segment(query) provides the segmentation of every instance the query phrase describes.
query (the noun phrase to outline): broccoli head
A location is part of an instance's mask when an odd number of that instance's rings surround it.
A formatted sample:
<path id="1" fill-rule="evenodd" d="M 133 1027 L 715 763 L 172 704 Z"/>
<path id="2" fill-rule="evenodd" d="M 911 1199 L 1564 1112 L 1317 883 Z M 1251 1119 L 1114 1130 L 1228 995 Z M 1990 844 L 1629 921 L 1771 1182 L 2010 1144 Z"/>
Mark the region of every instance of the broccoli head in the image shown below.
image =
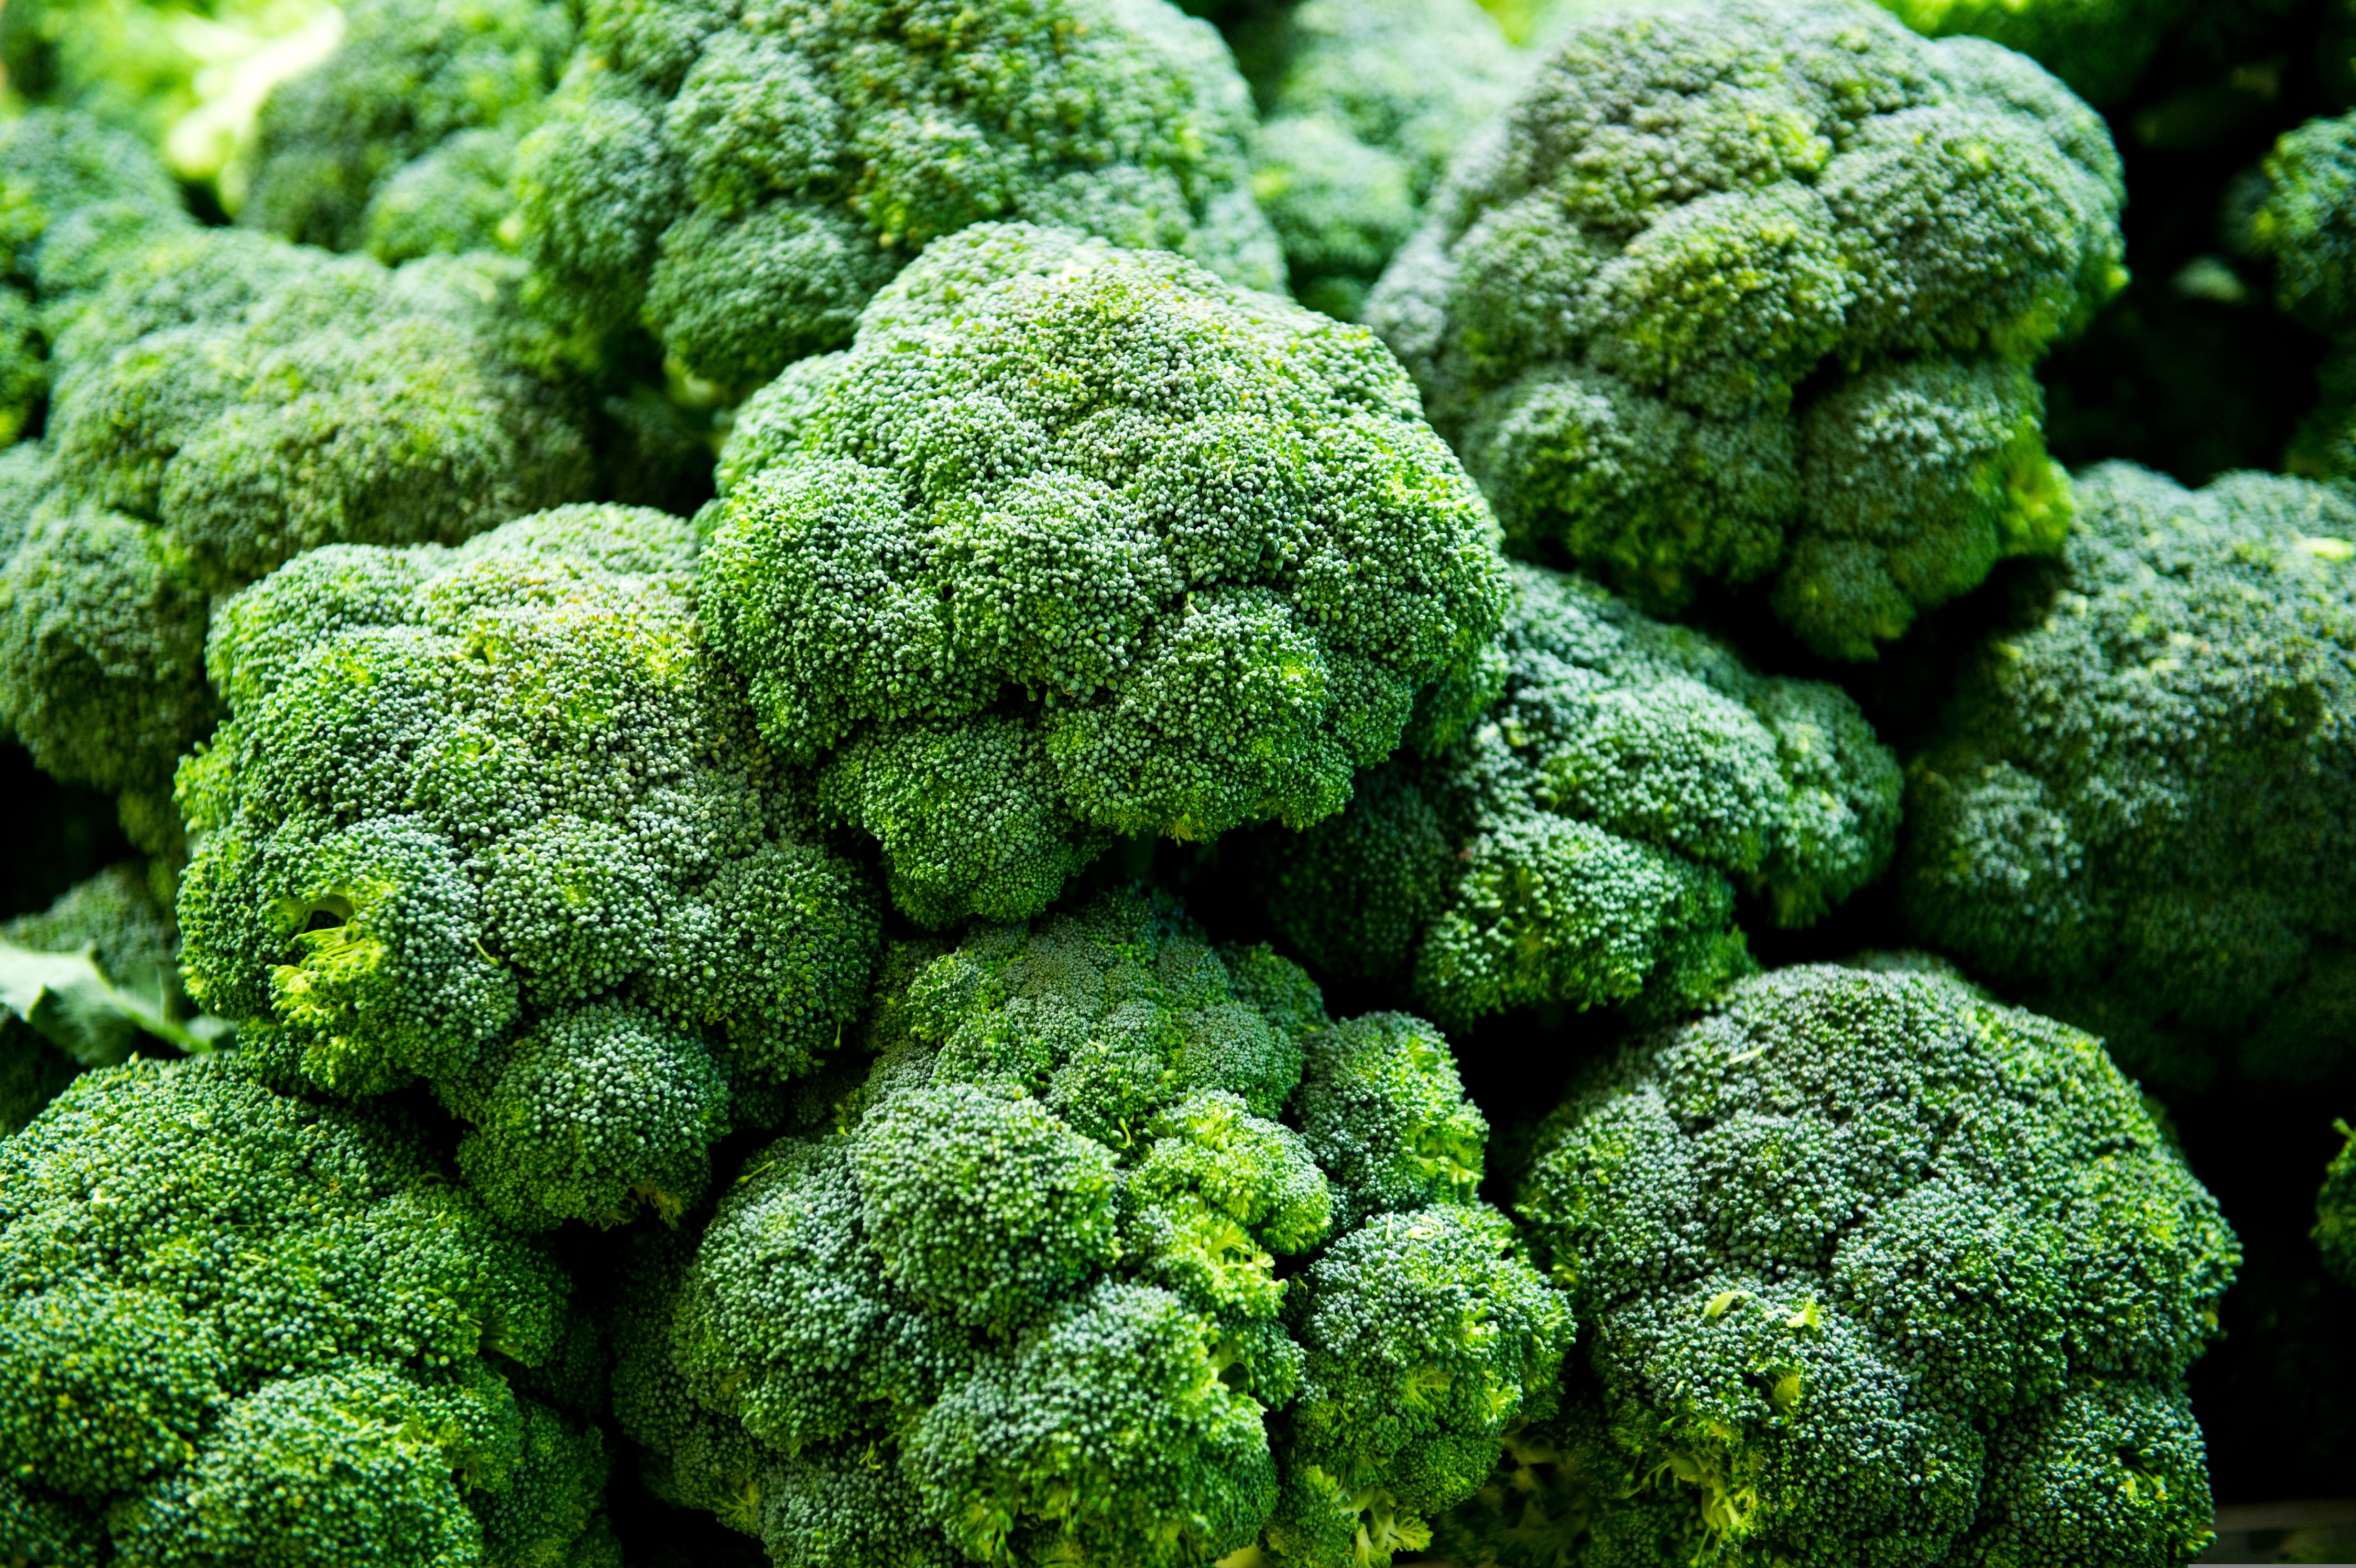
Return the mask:
<path id="1" fill-rule="evenodd" d="M 516 144 L 536 122 L 576 42 L 575 6 L 564 0 L 361 0 L 347 7 L 345 33 L 336 52 L 308 71 L 279 83 L 262 102 L 245 156 L 240 221 L 294 240 L 347 251 L 363 250 L 387 262 L 497 246 L 512 205 L 508 185 Z"/>
<path id="2" fill-rule="evenodd" d="M 2318 1198 L 2318 1221 L 2314 1233 L 2327 1266 L 2332 1273 L 2351 1285 L 2356 1285 L 2356 1134 L 2343 1121 L 2337 1127 L 2348 1142 L 2328 1168 L 2326 1178 Z"/>
<path id="3" fill-rule="evenodd" d="M 2281 136 L 2266 157 L 2228 190 L 2225 238 L 2242 253 L 2272 261 L 2277 306 L 2319 331 L 2342 336 L 2356 326 L 2356 218 L 2351 218 L 2351 200 L 2356 194 L 2356 115 L 2311 120 Z"/>
<path id="4" fill-rule="evenodd" d="M 1032 926 L 976 928 L 955 951 L 895 963 L 870 1028 L 882 1054 L 823 1136 L 786 1138 L 753 1158 L 699 1241 L 643 1243 L 621 1322 L 615 1403 L 625 1430 L 657 1456 L 649 1478 L 664 1495 L 764 1538 L 776 1563 L 816 1568 L 993 1562 L 1377 1565 L 1430 1541 L 1428 1518 L 1483 1484 L 1510 1422 L 1547 1406 L 1571 1329 L 1562 1298 L 1528 1266 L 1505 1218 L 1473 1200 L 1487 1127 L 1463 1096 L 1448 1045 L 1424 1022 L 1393 1014 L 1330 1026 L 1305 976 L 1265 949 L 1213 949 L 1172 903 L 1132 890 Z"/>
<path id="5" fill-rule="evenodd" d="M 1529 60 L 1508 44 L 1494 20 L 1473 0 L 1305 0 L 1251 19 L 1238 29 L 1238 56 L 1261 105 L 1262 118 L 1252 176 L 1253 191 L 1281 241 L 1293 293 L 1304 304 L 1345 320 L 1356 319 L 1370 287 L 1420 220 L 1422 208 L 1465 136 L 1506 106 L 1529 72 Z"/>
<path id="6" fill-rule="evenodd" d="M 546 120 L 518 153 L 526 249 L 567 313 L 611 324 L 639 318 L 696 375 L 744 389 L 763 382 L 796 358 L 846 345 L 866 300 L 931 241 L 979 221 L 1014 219 L 1083 230 L 1130 247 L 1175 250 L 1244 285 L 1276 287 L 1282 258 L 1248 188 L 1249 95 L 1214 30 L 1155 0 L 999 0 L 777 8 L 691 0 L 599 0 Z"/>
<path id="7" fill-rule="evenodd" d="M 565 1350 L 567 1277 L 541 1251 L 497 1226 L 479 1201 L 455 1184 L 417 1127 L 397 1116 L 311 1104 L 270 1093 L 228 1053 L 172 1063 L 143 1061 L 83 1075 L 0 1151 L 0 1562 L 51 1563 L 141 1563 L 169 1568 L 306 1565 L 597 1563 L 605 1462 L 597 1429 L 511 1388 Z"/>
<path id="8" fill-rule="evenodd" d="M 1740 583 L 1774 575 L 1773 609 L 1811 648 L 1831 657 L 1868 659 L 1924 609 L 1973 588 L 1999 557 L 2055 551 L 2067 527 L 2067 483 L 2041 445 L 2042 394 L 2026 367 L 2123 284 L 2120 166 L 2103 122 L 2032 61 L 1979 39 L 1922 40 L 1866 0 L 1744 0 L 1726 6 L 1608 14 L 1570 28 L 1514 107 L 1468 146 L 1368 304 L 1367 317 L 1414 373 L 1436 425 L 1454 443 L 1520 548 L 1555 548 L 1654 610 L 1676 610 L 1708 579 Z"/>
<path id="9" fill-rule="evenodd" d="M 2356 507 L 2332 488 L 2269 475 L 2230 475 L 2197 493 L 2129 464 L 2105 464 L 2082 475 L 2066 556 L 2019 591 L 2011 616 L 1968 664 L 1936 745 L 1912 763 L 1901 891 L 1910 918 L 1929 941 L 2028 1004 L 2104 1035 L 2123 1063 L 2169 1093 L 2198 1089 L 2229 1052 L 2259 1076 L 2313 1075 L 2345 1052 L 2345 999 L 2356 984 Z"/>
<path id="10" fill-rule="evenodd" d="M 1541 1130 L 1517 1204 L 1534 1243 L 1590 1336 L 1561 1422 L 1518 1433 L 1493 1481 L 1441 1534 L 1465 1563 L 1695 1563 L 2179 1565 L 2201 1550 L 2211 1517 L 2204 1451 L 2181 1381 L 2216 1326 L 2216 1304 L 2240 1261 L 2232 1231 L 2094 1038 L 1936 976 L 1819 965 L 1747 979 L 1701 1020 L 1633 1045 L 1592 1072 Z"/>
<path id="11" fill-rule="evenodd" d="M 1471 681 L 1506 593 L 1488 515 L 1471 482 L 1417 412 L 1414 389 L 1369 332 L 1218 282 L 1183 260 L 1022 225 L 980 225 L 936 243 L 870 306 L 852 351 L 798 366 L 745 405 L 721 464 L 723 493 L 699 569 L 699 596 L 714 646 L 747 677 L 765 736 L 792 759 L 817 763 L 828 809 L 882 840 L 899 907 L 925 924 L 1033 914 L 1115 834 L 1204 838 L 1256 820 L 1313 823 L 1347 801 L 1352 773 L 1391 753 L 1424 694 Z"/>
<path id="12" fill-rule="evenodd" d="M 759 742 L 739 690 L 704 650 L 690 608 L 691 525 L 653 511 L 578 506 L 517 520 L 456 549 L 336 546 L 311 552 L 221 604 L 209 655 L 230 718 L 178 774 L 195 852 L 178 891 L 187 984 L 200 1003 L 244 1026 L 243 1046 L 284 1078 L 345 1095 L 371 1095 L 422 1078 L 468 1126 L 457 1167 L 506 1221 L 534 1230 L 573 1218 L 612 1223 L 646 1206 L 669 1215 L 699 1199 L 709 1179 L 708 1147 L 739 1115 L 766 1121 L 778 1084 L 817 1064 L 862 1000 L 878 936 L 878 903 L 863 874 L 804 831 L 796 782 Z"/>
<path id="13" fill-rule="evenodd" d="M 1660 1013 L 1699 1003 L 1751 965 L 1734 917 L 1736 890 L 1757 896 L 1776 924 L 1806 925 L 1879 874 L 1893 849 L 1902 779 L 1851 699 L 1829 685 L 1757 676 L 1708 637 L 1653 621 L 1584 580 L 1526 565 L 1513 568 L 1516 594 L 1499 643 L 1509 671 L 1504 691 L 1460 741 L 1432 758 L 1406 753 L 1361 776 L 1348 809 L 1299 835 L 1266 830 L 1254 844 L 1269 912 L 1280 932 L 1320 971 L 1351 979 L 1409 978 L 1419 1003 L 1452 1028 L 1512 1006 L 1628 1003 Z"/>
<path id="14" fill-rule="evenodd" d="M 42 438 L 11 450 L 0 487 L 0 711 L 46 772 L 123 796 L 126 826 L 142 848 L 161 853 L 178 837 L 167 797 L 173 763 L 218 717 L 201 667 L 208 603 L 299 552 L 328 542 L 455 542 L 519 514 L 586 494 L 595 478 L 574 397 L 546 342 L 519 325 L 520 264 L 485 255 L 434 259 L 395 271 L 234 230 L 196 228 L 176 208 L 156 210 L 85 181 L 86 204 L 60 214 L 38 199 L 56 180 L 60 139 L 18 135 L 0 155 L 22 155 L 27 217 L 48 216 L 33 252 L 37 308 L 54 335 L 44 371 L 50 384 Z"/>
<path id="15" fill-rule="evenodd" d="M 2192 8 L 2193 0 L 1879 0 L 1912 27 L 1932 37 L 1972 36 L 1988 39 L 2033 58 L 2091 103 L 2107 106 L 2128 93 L 2167 32 Z"/>

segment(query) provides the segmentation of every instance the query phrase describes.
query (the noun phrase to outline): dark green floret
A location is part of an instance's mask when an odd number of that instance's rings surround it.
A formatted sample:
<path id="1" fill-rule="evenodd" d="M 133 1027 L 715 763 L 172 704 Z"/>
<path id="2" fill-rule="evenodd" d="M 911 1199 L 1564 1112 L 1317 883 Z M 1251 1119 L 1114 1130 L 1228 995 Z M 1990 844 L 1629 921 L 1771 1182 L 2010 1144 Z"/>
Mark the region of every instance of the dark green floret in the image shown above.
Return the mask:
<path id="1" fill-rule="evenodd" d="M 2198 1089 L 2224 1061 L 2264 1079 L 2314 1078 L 2345 1057 L 2347 998 L 2356 985 L 2356 507 L 2330 487 L 2254 473 L 2229 475 L 2195 493 L 2129 464 L 2104 464 L 2078 480 L 2077 518 L 2062 562 L 2021 587 L 2006 623 L 1972 658 L 1935 746 L 1911 765 L 1908 838 L 1899 870 L 1906 910 L 1925 938 L 2023 1002 L 2104 1035 L 2123 1063 L 2166 1093 Z"/>
<path id="2" fill-rule="evenodd" d="M 2120 166 L 2104 123 L 2035 63 L 1981 39 L 1922 40 L 1865 0 L 1746 0 L 1741 5 L 1611 12 L 1568 29 L 1512 109 L 1466 149 L 1368 304 L 1366 316 L 1415 375 L 1436 426 L 1456 444 L 1518 549 L 1558 552 L 1655 611 L 1682 607 L 1704 582 L 1772 579 L 1775 612 L 1816 653 L 1864 660 L 1926 609 L 1970 590 L 2000 557 L 2056 551 L 2067 528 L 2068 487 L 2041 444 L 2043 397 L 2027 367 L 2121 287 Z"/>
<path id="3" fill-rule="evenodd" d="M 262 102 L 242 159 L 239 221 L 293 240 L 344 251 L 363 251 L 387 262 L 498 246 L 513 204 L 509 176 L 517 144 L 537 123 L 577 39 L 576 6 L 568 0 L 360 0 L 346 5 L 343 35 L 336 51 L 311 69 L 278 84 Z"/>
<path id="4" fill-rule="evenodd" d="M 1014 219 L 1098 234 L 1120 245 L 1176 251 L 1247 286 L 1276 287 L 1282 258 L 1248 188 L 1249 95 L 1214 31 L 1156 0 L 1018 0 L 773 8 L 691 0 L 598 0 L 545 123 L 525 141 L 518 164 L 527 248 L 562 314 L 614 325 L 639 319 L 697 375 L 743 389 L 766 380 L 796 358 L 847 345 L 864 303 L 931 241 L 977 222 Z"/>
<path id="5" fill-rule="evenodd" d="M 230 719 L 178 774 L 195 852 L 178 891 L 188 988 L 205 1006 L 246 1026 L 245 1045 L 285 1078 L 344 1095 L 373 1095 L 422 1078 L 470 1126 L 456 1163 L 504 1221 L 531 1230 L 575 1218 L 610 1224 L 646 1206 L 668 1216 L 698 1200 L 709 1180 L 708 1147 L 739 1115 L 764 1122 L 776 1085 L 818 1065 L 862 1000 L 877 943 L 878 901 L 861 871 L 807 829 L 804 790 L 759 741 L 736 685 L 705 651 L 688 601 L 693 537 L 687 521 L 650 511 L 578 506 L 517 520 L 456 549 L 335 546 L 308 553 L 220 607 L 209 657 Z"/>
<path id="6" fill-rule="evenodd" d="M 1352 979 L 1410 978 L 1419 1003 L 1452 1026 L 1512 1007 L 1636 1003 L 1663 1015 L 1697 1004 L 1752 966 L 1735 919 L 1737 891 L 1756 899 L 1762 917 L 1787 927 L 1809 924 L 1878 875 L 1892 853 L 1901 781 L 1896 765 L 1849 699 L 1829 685 L 1757 676 L 1709 638 L 1650 620 L 1590 582 L 1532 566 L 1514 568 L 1516 598 L 1499 644 L 1508 672 L 1504 690 L 1455 744 L 1430 758 L 1408 752 L 1361 776 L 1345 812 L 1299 835 L 1266 831 L 1253 842 L 1277 927 L 1317 969 Z"/>
<path id="7" fill-rule="evenodd" d="M 514 1389 L 563 1350 L 569 1280 L 548 1257 L 497 1225 L 478 1200 L 455 1185 L 418 1129 L 400 1116 L 318 1105 L 271 1093 L 225 1055 L 173 1063 L 142 1061 L 84 1074 L 25 1130 L 0 1143 L 0 1561 L 59 1564 L 140 1563 L 163 1568 L 328 1565 L 618 1563 L 600 1515 L 606 1462 L 596 1428 Z"/>
<path id="8" fill-rule="evenodd" d="M 2193 9 L 2193 0 L 1879 0 L 1911 27 L 1932 37 L 1970 36 L 1989 39 L 2034 59 L 2090 102 L 2105 107 L 2127 94 L 2168 33 Z"/>
<path id="9" fill-rule="evenodd" d="M 897 903 L 921 923 L 1032 915 L 1116 835 L 1203 838 L 1268 818 L 1302 827 L 1348 801 L 1352 772 L 1390 755 L 1421 701 L 1440 706 L 1427 732 L 1467 713 L 1506 592 L 1486 507 L 1419 413 L 1413 388 L 1368 332 L 1222 283 L 1183 260 L 1021 225 L 981 225 L 936 244 L 870 305 L 851 352 L 799 365 L 745 405 L 722 464 L 723 496 L 699 570 L 699 598 L 716 648 L 746 677 L 766 738 L 792 759 L 815 763 L 827 810 L 882 840 Z"/>
<path id="10" fill-rule="evenodd" d="M 1483 1482 L 1515 1417 L 1547 1408 L 1571 1328 L 1562 1300 L 1528 1265 L 1505 1217 L 1472 1200 L 1487 1128 L 1463 1097 L 1445 1040 L 1417 1020 L 1387 1016 L 1331 1027 L 1306 977 L 1266 950 L 1212 949 L 1173 903 L 1132 891 L 1030 926 L 977 928 L 952 952 L 905 952 L 888 965 L 870 1032 L 883 1052 L 822 1136 L 786 1138 L 753 1157 L 698 1243 L 647 1237 L 635 1251 L 617 1332 L 616 1411 L 625 1430 L 653 1455 L 647 1478 L 659 1495 L 764 1539 L 775 1562 L 817 1568 L 1065 1561 L 1195 1568 L 1209 1562 L 1373 1568 L 1430 1542 L 1429 1518 Z"/>
<path id="11" fill-rule="evenodd" d="M 2356 1286 L 2356 1135 L 2342 1122 L 2337 1127 L 2349 1141 L 2329 1166 L 2317 1201 L 2318 1220 L 2314 1233 L 2327 1266 L 2342 1280 Z"/>
<path id="12" fill-rule="evenodd" d="M 1466 1564 L 2182 1564 L 2206 1544 L 2211 1512 L 2203 1445 L 2182 1387 L 2186 1369 L 2217 1330 L 2216 1302 L 2239 1264 L 2239 1247 L 2217 1209 L 2094 1038 L 1936 976 L 1815 965 L 1745 980 L 1701 1020 L 1633 1045 L 1592 1072 L 1543 1129 L 1516 1204 L 1535 1245 L 1587 1330 L 1563 1417 L 1517 1433 L 1490 1486 L 1442 1527 L 1439 1544 Z"/>

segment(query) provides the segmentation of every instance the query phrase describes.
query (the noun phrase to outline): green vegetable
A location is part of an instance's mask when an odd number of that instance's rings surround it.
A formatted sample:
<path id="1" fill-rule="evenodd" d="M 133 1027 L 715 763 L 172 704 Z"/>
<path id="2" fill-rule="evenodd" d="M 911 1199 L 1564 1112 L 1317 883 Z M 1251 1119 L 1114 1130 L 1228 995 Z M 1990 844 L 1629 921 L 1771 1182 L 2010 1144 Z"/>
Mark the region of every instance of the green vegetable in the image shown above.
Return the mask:
<path id="1" fill-rule="evenodd" d="M 241 1052 L 264 1056 L 278 1081 L 370 1096 L 422 1078 L 468 1126 L 456 1165 L 504 1221 L 534 1230 L 573 1218 L 614 1224 L 647 1206 L 669 1218 L 699 1200 L 710 1178 L 708 1147 L 735 1123 L 774 1120 L 776 1086 L 817 1065 L 861 1004 L 877 943 L 877 902 L 862 872 L 807 831 L 807 797 L 756 738 L 738 691 L 705 652 L 686 596 L 693 536 L 686 521 L 649 511 L 578 506 L 517 520 L 455 549 L 336 546 L 310 552 L 220 607 L 209 658 L 230 716 L 210 745 L 183 763 L 177 785 L 195 846 L 178 896 L 190 994 L 244 1029 Z"/>
<path id="2" fill-rule="evenodd" d="M 1505 592 L 1488 514 L 1462 472 L 1417 414 L 1413 389 L 1368 333 L 1221 283 L 1185 261 L 1021 225 L 980 225 L 934 245 L 871 304 L 851 353 L 804 362 L 744 406 L 724 456 L 698 591 L 714 647 L 747 679 L 765 737 L 793 761 L 813 763 L 827 811 L 882 840 L 896 903 L 925 924 L 1034 914 L 1116 834 L 1203 838 L 1261 819 L 1305 826 L 1342 807 L 1355 770 L 1397 748 L 1420 700 L 1445 708 L 1425 728 L 1460 724 Z"/>
<path id="3" fill-rule="evenodd" d="M 1505 118 L 1468 148 L 1368 304 L 1366 316 L 1416 376 L 1430 415 L 1487 492 L 1516 549 L 1559 551 L 1655 611 L 1682 608 L 1705 582 L 1774 579 L 1774 612 L 1817 654 L 1863 660 L 1926 609 L 1972 589 L 2003 556 L 2053 553 L 2068 527 L 2068 487 L 2041 446 L 2042 394 L 2026 367 L 2122 286 L 2119 165 L 2103 122 L 2034 63 L 1978 39 L 1920 40 L 1864 0 L 1746 0 L 1734 5 L 1606 14 L 1569 29 Z"/>

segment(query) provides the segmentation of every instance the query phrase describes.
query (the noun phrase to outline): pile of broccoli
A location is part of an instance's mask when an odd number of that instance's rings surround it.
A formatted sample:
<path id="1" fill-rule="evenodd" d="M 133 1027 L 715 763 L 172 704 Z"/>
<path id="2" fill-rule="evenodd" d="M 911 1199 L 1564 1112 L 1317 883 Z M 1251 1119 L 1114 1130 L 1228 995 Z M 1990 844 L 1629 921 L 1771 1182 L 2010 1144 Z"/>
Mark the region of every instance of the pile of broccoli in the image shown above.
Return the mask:
<path id="1" fill-rule="evenodd" d="M 0 1568 L 2179 1568 L 2209 1550 L 2220 1509 L 2356 1488 L 2356 28 L 2337 8 L 2177 0 L 9 0 L 0 14 L 0 776 L 18 821 L 0 881 Z"/>

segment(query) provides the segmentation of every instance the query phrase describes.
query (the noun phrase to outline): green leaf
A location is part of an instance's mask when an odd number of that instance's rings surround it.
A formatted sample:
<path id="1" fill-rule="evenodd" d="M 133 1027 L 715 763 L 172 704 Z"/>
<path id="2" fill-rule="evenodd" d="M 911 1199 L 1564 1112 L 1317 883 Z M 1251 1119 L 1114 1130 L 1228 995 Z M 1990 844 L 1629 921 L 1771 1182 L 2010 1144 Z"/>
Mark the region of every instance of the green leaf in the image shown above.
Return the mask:
<path id="1" fill-rule="evenodd" d="M 112 1065 L 126 1060 L 142 1033 L 191 1053 L 208 1050 L 220 1029 L 181 1025 L 158 1008 L 114 987 L 95 964 L 92 945 L 70 953 L 42 952 L 0 940 L 0 1006 L 4 1006 L 86 1068 Z M 198 1025 L 217 1024 L 217 1020 L 199 1019 Z"/>

